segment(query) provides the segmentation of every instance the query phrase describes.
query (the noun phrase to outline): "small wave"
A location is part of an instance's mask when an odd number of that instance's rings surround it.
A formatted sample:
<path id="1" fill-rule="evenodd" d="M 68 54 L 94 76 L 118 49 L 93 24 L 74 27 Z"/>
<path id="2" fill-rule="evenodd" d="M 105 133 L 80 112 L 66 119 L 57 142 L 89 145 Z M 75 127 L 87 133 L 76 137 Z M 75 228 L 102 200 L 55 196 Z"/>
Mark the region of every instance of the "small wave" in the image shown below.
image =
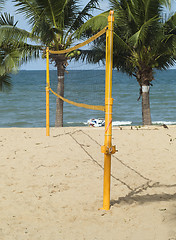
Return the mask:
<path id="1" fill-rule="evenodd" d="M 65 122 L 68 124 L 83 124 L 85 122 L 74 121 L 76 122 Z"/>
<path id="2" fill-rule="evenodd" d="M 112 126 L 118 126 L 127 125 L 131 125 L 132 123 L 132 121 L 113 121 L 112 124 Z"/>
<path id="3" fill-rule="evenodd" d="M 176 122 L 168 121 L 155 121 L 151 123 L 153 124 L 160 125 L 164 124 L 168 125 L 172 125 L 176 124 Z"/>

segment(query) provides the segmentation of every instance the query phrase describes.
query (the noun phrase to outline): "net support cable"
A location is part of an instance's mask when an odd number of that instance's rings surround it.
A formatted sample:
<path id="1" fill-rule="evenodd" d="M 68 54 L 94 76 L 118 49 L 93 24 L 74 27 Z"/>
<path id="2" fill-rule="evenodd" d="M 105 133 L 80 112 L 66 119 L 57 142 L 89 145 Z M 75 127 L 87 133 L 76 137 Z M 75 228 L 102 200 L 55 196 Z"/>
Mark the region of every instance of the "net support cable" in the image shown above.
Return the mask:
<path id="1" fill-rule="evenodd" d="M 102 35 L 106 32 L 108 27 L 106 25 L 106 27 L 93 36 L 91 37 L 87 40 L 82 43 L 78 44 L 75 46 L 68 49 L 56 51 L 50 50 L 48 51 L 52 54 L 62 54 L 66 53 L 71 52 L 84 46 L 90 43 Z"/>
<path id="2" fill-rule="evenodd" d="M 88 109 L 101 111 L 105 111 L 105 106 L 87 105 L 89 104 L 78 103 L 67 99 L 59 95 L 50 88 L 49 89 L 54 95 L 58 97 L 62 100 L 66 102 L 75 106 L 84 108 Z"/>

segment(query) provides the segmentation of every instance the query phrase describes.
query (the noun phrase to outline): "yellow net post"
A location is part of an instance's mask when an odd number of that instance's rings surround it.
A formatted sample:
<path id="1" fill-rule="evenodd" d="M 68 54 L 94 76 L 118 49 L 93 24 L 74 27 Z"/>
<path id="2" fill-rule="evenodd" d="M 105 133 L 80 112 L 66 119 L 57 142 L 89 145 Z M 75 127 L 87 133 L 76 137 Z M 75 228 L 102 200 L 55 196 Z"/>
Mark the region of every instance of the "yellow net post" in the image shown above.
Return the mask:
<path id="1" fill-rule="evenodd" d="M 112 146 L 112 107 L 113 103 L 112 92 L 112 78 L 113 56 L 113 29 L 114 15 L 114 11 L 110 11 L 110 13 L 108 17 L 108 29 L 106 33 L 106 65 L 105 86 L 105 133 L 104 146 L 101 147 L 101 152 L 104 153 L 104 176 L 103 197 L 103 210 L 109 210 L 110 208 L 110 187 L 111 165 L 111 154 L 114 154 L 116 151 L 115 146 Z"/>
<path id="2" fill-rule="evenodd" d="M 49 91 L 50 87 L 49 74 L 49 49 L 47 46 L 46 53 L 46 136 L 49 136 L 50 134 L 49 119 Z"/>

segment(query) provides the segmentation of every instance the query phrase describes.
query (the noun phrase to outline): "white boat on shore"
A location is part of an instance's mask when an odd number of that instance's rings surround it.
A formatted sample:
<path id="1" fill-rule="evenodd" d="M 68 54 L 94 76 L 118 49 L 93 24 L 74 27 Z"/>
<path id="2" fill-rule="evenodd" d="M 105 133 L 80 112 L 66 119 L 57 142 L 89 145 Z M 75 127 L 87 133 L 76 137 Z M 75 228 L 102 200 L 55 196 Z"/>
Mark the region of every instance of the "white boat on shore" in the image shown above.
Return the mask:
<path id="1" fill-rule="evenodd" d="M 105 126 L 105 120 L 100 118 L 96 119 L 89 119 L 87 122 L 88 125 L 91 126 L 96 127 L 100 127 Z"/>

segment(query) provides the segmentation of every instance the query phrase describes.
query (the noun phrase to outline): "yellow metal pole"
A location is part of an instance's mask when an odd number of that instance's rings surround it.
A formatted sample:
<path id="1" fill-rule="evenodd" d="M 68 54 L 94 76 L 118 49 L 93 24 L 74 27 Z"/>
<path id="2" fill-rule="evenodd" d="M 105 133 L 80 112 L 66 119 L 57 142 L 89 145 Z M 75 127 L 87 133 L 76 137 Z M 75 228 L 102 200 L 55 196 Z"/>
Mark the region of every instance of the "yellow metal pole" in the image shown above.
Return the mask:
<path id="1" fill-rule="evenodd" d="M 108 29 L 106 35 L 106 69 L 105 90 L 105 135 L 104 146 L 101 147 L 101 150 L 104 154 L 104 177 L 103 198 L 103 210 L 109 210 L 110 208 L 110 187 L 111 165 L 111 154 L 115 153 L 115 146 L 112 146 L 112 107 L 113 103 L 112 94 L 112 78 L 113 56 L 113 29 L 114 15 L 114 11 L 110 11 L 110 13 L 108 19 Z"/>
<path id="2" fill-rule="evenodd" d="M 50 135 L 49 120 L 49 89 L 50 85 L 49 76 L 49 49 L 47 46 L 46 53 L 46 136 L 49 136 Z"/>

